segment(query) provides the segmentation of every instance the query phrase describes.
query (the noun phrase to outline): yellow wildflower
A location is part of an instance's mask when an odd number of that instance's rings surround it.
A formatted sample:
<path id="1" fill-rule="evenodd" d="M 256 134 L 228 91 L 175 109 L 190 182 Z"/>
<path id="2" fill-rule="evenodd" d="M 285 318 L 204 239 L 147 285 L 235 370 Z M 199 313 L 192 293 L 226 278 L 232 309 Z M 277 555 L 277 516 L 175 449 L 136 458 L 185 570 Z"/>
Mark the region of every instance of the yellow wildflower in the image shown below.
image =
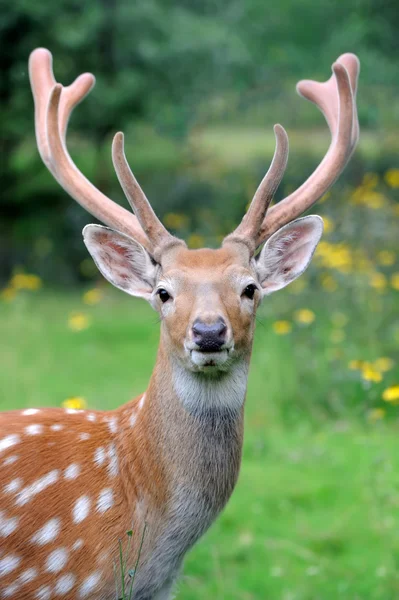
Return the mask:
<path id="1" fill-rule="evenodd" d="M 373 272 L 370 277 L 369 282 L 370 286 L 377 290 L 385 290 L 385 289 L 387 285 L 387 279 L 385 275 L 381 273 L 377 272 Z"/>
<path id="2" fill-rule="evenodd" d="M 79 312 L 74 312 L 70 314 L 68 321 L 68 325 L 71 330 L 76 332 L 81 331 L 88 328 L 90 324 L 90 318 L 85 313 Z"/>
<path id="3" fill-rule="evenodd" d="M 363 185 L 369 188 L 373 188 L 376 187 L 379 181 L 379 177 L 377 173 L 367 173 L 363 176 L 362 185 Z"/>
<path id="4" fill-rule="evenodd" d="M 390 187 L 395 188 L 399 188 L 399 169 L 392 168 L 387 171 L 384 176 L 385 181 Z"/>
<path id="5" fill-rule="evenodd" d="M 296 311 L 295 310 L 294 316 L 295 320 L 299 323 L 307 325 L 311 324 L 315 319 L 315 313 L 309 309 L 303 308 L 305 309 L 300 309 Z"/>
<path id="6" fill-rule="evenodd" d="M 97 288 L 93 288 L 93 289 L 86 291 L 83 296 L 83 302 L 86 304 L 90 305 L 94 305 L 100 302 L 102 298 L 102 291 Z"/>
<path id="7" fill-rule="evenodd" d="M 342 329 L 332 330 L 330 337 L 331 342 L 336 343 L 340 343 L 344 341 L 346 337 L 346 336 L 345 332 Z"/>
<path id="8" fill-rule="evenodd" d="M 395 263 L 396 257 L 395 253 L 391 251 L 387 250 L 383 250 L 377 253 L 377 260 L 381 266 L 391 266 Z"/>
<path id="9" fill-rule="evenodd" d="M 192 233 L 189 237 L 187 241 L 189 248 L 194 249 L 202 248 L 203 247 L 205 242 L 203 236 L 198 234 Z"/>
<path id="10" fill-rule="evenodd" d="M 348 323 L 349 319 L 344 313 L 340 312 L 336 312 L 332 314 L 331 319 L 333 325 L 339 328 L 344 327 Z"/>
<path id="11" fill-rule="evenodd" d="M 2 290 L 0 295 L 2 299 L 3 300 L 7 302 L 11 302 L 15 297 L 16 296 L 16 292 L 15 288 L 9 287 L 7 287 Z"/>
<path id="12" fill-rule="evenodd" d="M 359 370 L 363 368 L 364 362 L 364 361 L 356 359 L 352 360 L 351 360 L 348 365 L 349 369 L 354 370 Z"/>
<path id="13" fill-rule="evenodd" d="M 64 408 L 78 410 L 82 410 L 87 408 L 87 403 L 85 399 L 85 398 L 77 396 L 73 397 L 68 398 L 61 403 Z"/>
<path id="14" fill-rule="evenodd" d="M 187 216 L 179 213 L 168 213 L 164 216 L 163 221 L 166 227 L 177 230 L 183 229 L 188 227 L 189 222 Z"/>
<path id="15" fill-rule="evenodd" d="M 324 233 L 328 234 L 332 232 L 334 229 L 334 223 L 332 219 L 328 217 L 324 216 L 323 215 L 324 229 Z"/>
<path id="16" fill-rule="evenodd" d="M 383 391 L 382 397 L 384 401 L 395 404 L 399 404 L 399 385 L 395 385 L 387 388 Z"/>
<path id="17" fill-rule="evenodd" d="M 273 323 L 273 328 L 275 333 L 279 335 L 284 335 L 290 333 L 292 329 L 292 326 L 290 322 L 286 320 L 280 320 Z"/>
<path id="18" fill-rule="evenodd" d="M 331 192 L 329 191 L 327 192 L 319 199 L 318 204 L 323 203 L 331 196 Z"/>
<path id="19" fill-rule="evenodd" d="M 394 365 L 394 361 L 391 358 L 387 357 L 382 357 L 373 362 L 373 366 L 375 369 L 381 372 L 386 372 L 392 369 Z"/>
<path id="20" fill-rule="evenodd" d="M 375 422 L 384 418 L 386 411 L 382 408 L 376 408 L 371 410 L 370 410 L 368 414 L 368 420 L 371 422 Z"/>
<path id="21" fill-rule="evenodd" d="M 322 285 L 324 289 L 329 292 L 335 292 L 338 288 L 338 284 L 334 278 L 332 276 L 328 275 L 324 275 L 322 278 Z"/>
<path id="22" fill-rule="evenodd" d="M 323 240 L 319 244 L 315 255 L 319 263 L 324 267 L 339 270 L 340 272 L 347 273 L 351 272 L 353 267 L 353 257 L 351 248 L 346 244 L 342 243 L 338 244 L 333 244 Z"/>
<path id="23" fill-rule="evenodd" d="M 23 289 L 32 290 L 36 290 L 40 288 L 42 284 L 40 277 L 32 274 L 17 273 L 11 278 L 10 282 L 10 286 L 17 290 Z"/>
<path id="24" fill-rule="evenodd" d="M 392 288 L 399 291 L 399 273 L 395 273 L 391 276 L 391 280 L 390 280 Z"/>
<path id="25" fill-rule="evenodd" d="M 386 204 L 387 200 L 385 196 L 381 193 L 376 191 L 366 191 L 362 197 L 362 203 L 368 207 L 372 209 L 377 210 L 381 208 Z"/>
<path id="26" fill-rule="evenodd" d="M 373 366 L 365 363 L 363 366 L 362 371 L 362 376 L 365 381 L 368 381 L 378 383 L 382 381 L 382 377 L 381 372 L 377 371 Z"/>
<path id="27" fill-rule="evenodd" d="M 356 271 L 363 273 L 368 273 L 373 270 L 374 266 L 372 262 L 365 256 L 359 251 L 357 251 L 357 255 L 355 261 Z"/>

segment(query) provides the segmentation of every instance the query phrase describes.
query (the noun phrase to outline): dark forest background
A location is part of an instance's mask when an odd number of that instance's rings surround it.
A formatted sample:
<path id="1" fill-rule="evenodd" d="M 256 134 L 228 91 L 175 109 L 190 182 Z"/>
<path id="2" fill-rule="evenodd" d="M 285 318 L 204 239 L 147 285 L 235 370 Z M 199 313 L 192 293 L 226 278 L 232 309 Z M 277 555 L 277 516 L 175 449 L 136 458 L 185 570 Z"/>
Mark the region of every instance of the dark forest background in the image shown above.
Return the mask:
<path id="1" fill-rule="evenodd" d="M 203 242 L 212 244 L 237 222 L 268 165 L 272 151 L 272 124 L 279 121 L 287 127 L 292 143 L 290 166 L 279 196 L 301 182 L 317 164 L 329 142 L 327 128 L 318 110 L 295 95 L 295 82 L 302 78 L 327 79 L 332 62 L 343 52 L 357 52 L 362 62 L 359 101 L 362 143 L 346 176 L 357 185 L 362 173 L 393 168 L 398 150 L 399 85 L 398 76 L 399 42 L 399 13 L 395 0 L 319 0 L 265 2 L 261 0 L 148 0 L 136 3 L 127 0 L 41 1 L 19 0 L 2 7 L 0 22 L 1 71 L 0 104 L 1 159 L 0 248 L 0 279 L 7 280 L 21 265 L 50 281 L 68 283 L 90 275 L 90 269 L 80 268 L 86 256 L 79 232 L 92 219 L 64 193 L 43 166 L 35 146 L 32 101 L 27 70 L 28 57 L 34 47 L 45 46 L 53 52 L 56 80 L 68 85 L 80 72 L 91 71 L 96 75 L 98 85 L 74 113 L 67 141 L 74 160 L 95 185 L 121 203 L 125 202 L 111 167 L 110 146 L 113 133 L 122 129 L 127 133 L 127 150 L 131 165 L 159 215 L 184 238 L 194 234 L 192 245 Z"/>

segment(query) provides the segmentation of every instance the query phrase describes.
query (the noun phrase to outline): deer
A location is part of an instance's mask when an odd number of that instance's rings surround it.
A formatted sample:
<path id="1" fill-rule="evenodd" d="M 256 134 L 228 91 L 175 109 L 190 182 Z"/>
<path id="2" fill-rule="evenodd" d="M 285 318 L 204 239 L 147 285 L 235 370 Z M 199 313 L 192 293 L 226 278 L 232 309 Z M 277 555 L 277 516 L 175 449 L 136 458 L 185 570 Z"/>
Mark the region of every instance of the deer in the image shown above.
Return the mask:
<path id="1" fill-rule="evenodd" d="M 320 216 L 300 216 L 329 190 L 348 162 L 360 137 L 355 98 L 360 64 L 355 54 L 342 54 L 332 66 L 332 75 L 326 82 L 300 81 L 296 90 L 320 109 L 330 129 L 331 143 L 321 163 L 302 185 L 284 199 L 270 206 L 288 163 L 288 136 L 281 124 L 274 127 L 276 145 L 272 162 L 239 226 L 216 248 L 189 249 L 184 241 L 171 234 L 159 220 L 133 174 L 125 157 L 123 133 L 116 133 L 112 146 L 113 164 L 120 184 L 134 212 L 129 212 L 93 186 L 71 160 L 66 144 L 67 124 L 73 108 L 89 93 L 95 81 L 92 74 L 82 74 L 67 88 L 55 81 L 50 51 L 38 47 L 30 56 L 29 69 L 35 107 L 36 142 L 44 164 L 66 192 L 104 225 L 90 224 L 83 229 L 83 241 L 101 273 L 111 284 L 130 295 L 145 299 L 160 316 L 160 340 L 154 369 L 146 392 L 111 411 L 37 408 L 4 412 L 0 416 L 0 598 L 35 600 L 110 600 L 115 598 L 115 566 L 118 562 L 118 542 L 130 529 L 131 539 L 128 561 L 139 555 L 132 594 L 133 600 L 170 600 L 186 554 L 222 512 L 236 485 L 240 467 L 243 441 L 243 415 L 257 309 L 264 298 L 294 281 L 307 269 L 324 228 Z M 132 574 L 123 573 L 127 587 Z"/>

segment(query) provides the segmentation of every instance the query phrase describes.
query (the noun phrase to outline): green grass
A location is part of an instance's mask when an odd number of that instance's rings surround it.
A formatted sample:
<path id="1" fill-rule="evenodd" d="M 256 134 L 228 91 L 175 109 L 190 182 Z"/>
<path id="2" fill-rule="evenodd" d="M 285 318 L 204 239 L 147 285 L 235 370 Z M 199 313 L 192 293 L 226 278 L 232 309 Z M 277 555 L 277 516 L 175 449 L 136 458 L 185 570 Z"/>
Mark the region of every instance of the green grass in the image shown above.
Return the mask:
<path id="1" fill-rule="evenodd" d="M 314 288 L 295 295 L 287 289 L 271 298 L 260 310 L 247 400 L 244 456 L 239 482 L 226 511 L 188 556 L 178 594 L 180 600 L 229 599 L 308 600 L 346 599 L 391 600 L 399 596 L 399 473 L 398 431 L 395 406 L 385 423 L 367 423 L 368 409 L 379 405 L 383 388 L 399 379 L 397 370 L 386 374 L 382 384 L 365 384 L 357 372 L 348 371 L 347 362 L 352 358 L 372 359 L 397 353 L 389 312 L 397 301 L 397 291 L 381 297 L 370 294 L 331 294 Z M 41 405 L 60 405 L 65 398 L 76 395 L 84 396 L 91 407 L 109 409 L 145 390 L 154 362 L 159 333 L 156 314 L 145 303 L 106 289 L 105 297 L 97 306 L 85 307 L 80 294 L 63 294 L 54 292 L 20 293 L 14 301 L 0 304 L 0 329 L 3 337 L 0 352 L 0 406 L 1 410 Z M 291 334 L 282 337 L 273 333 L 273 320 L 283 318 L 291 321 L 294 309 L 306 306 L 315 312 L 316 322 L 306 327 L 294 324 Z M 338 310 L 351 317 L 345 328 L 346 339 L 339 344 L 330 343 L 333 314 Z M 68 316 L 73 310 L 83 311 L 91 318 L 91 326 L 79 333 L 68 329 Z M 370 317 L 373 301 L 383 303 Z"/>
<path id="2" fill-rule="evenodd" d="M 227 126 L 216 126 L 200 129 L 192 135 L 191 142 L 207 156 L 211 156 L 230 168 L 240 167 L 245 163 L 250 164 L 256 159 L 260 160 L 274 154 L 275 140 L 272 127 L 242 127 L 229 125 Z M 288 128 L 291 161 L 295 161 L 299 157 L 306 153 L 310 153 L 319 162 L 327 149 L 330 142 L 329 132 L 327 127 L 318 129 L 302 130 Z M 388 132 L 382 137 L 377 131 L 362 131 L 357 152 L 367 160 L 375 160 L 383 145 L 384 152 L 398 153 L 399 148 L 397 131 Z"/>

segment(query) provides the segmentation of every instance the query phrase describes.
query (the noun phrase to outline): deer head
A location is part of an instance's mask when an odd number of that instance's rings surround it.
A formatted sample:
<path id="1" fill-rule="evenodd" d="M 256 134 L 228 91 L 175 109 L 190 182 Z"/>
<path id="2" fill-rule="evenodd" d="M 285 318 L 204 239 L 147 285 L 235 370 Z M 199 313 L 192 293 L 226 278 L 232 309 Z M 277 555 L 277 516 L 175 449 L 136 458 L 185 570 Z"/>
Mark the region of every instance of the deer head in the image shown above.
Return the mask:
<path id="1" fill-rule="evenodd" d="M 131 295 L 145 298 L 161 316 L 161 344 L 179 365 L 190 371 L 216 375 L 229 370 L 234 363 L 250 356 L 256 310 L 264 297 L 294 281 L 308 266 L 322 234 L 323 222 L 319 216 L 297 217 L 313 205 L 333 183 L 346 165 L 358 141 L 358 127 L 355 99 L 359 62 L 353 54 L 342 55 L 334 65 L 332 77 L 325 83 L 303 81 L 298 84 L 298 93 L 316 104 L 324 114 L 332 135 L 331 146 L 320 165 L 301 187 L 269 210 L 273 196 L 283 176 L 288 156 L 288 137 L 282 126 L 275 125 L 276 147 L 270 168 L 257 190 L 246 214 L 236 230 L 226 237 L 220 249 L 189 250 L 183 241 L 171 235 L 160 222 L 130 169 L 124 154 L 123 133 L 115 134 L 112 150 L 113 163 L 121 185 L 134 212 L 134 216 L 102 194 L 87 181 L 73 163 L 66 149 L 65 138 L 68 119 L 73 107 L 84 97 L 93 85 L 94 77 L 85 73 L 66 89 L 56 83 L 52 73 L 50 52 L 39 48 L 31 55 L 30 72 L 36 107 L 36 132 L 39 149 L 48 168 L 65 189 L 90 212 L 112 228 L 89 224 L 83 231 L 84 242 L 100 271 L 113 285 Z M 257 255 L 257 249 L 266 242 Z"/>

